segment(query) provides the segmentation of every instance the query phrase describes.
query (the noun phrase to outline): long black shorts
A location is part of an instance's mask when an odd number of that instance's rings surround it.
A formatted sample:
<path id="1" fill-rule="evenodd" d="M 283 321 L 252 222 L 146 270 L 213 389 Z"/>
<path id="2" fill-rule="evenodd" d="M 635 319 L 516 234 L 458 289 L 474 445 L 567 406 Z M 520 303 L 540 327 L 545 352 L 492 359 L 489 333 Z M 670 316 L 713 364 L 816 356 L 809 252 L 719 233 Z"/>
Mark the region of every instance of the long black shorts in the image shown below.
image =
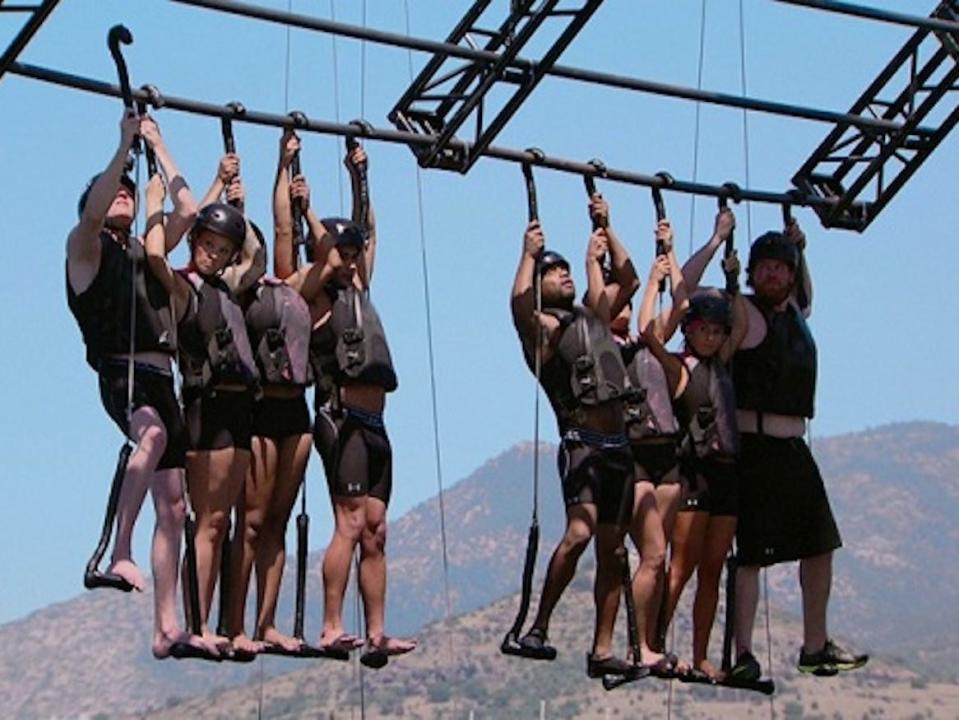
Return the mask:
<path id="1" fill-rule="evenodd" d="M 133 410 L 148 406 L 155 409 L 163 424 L 166 434 L 166 448 L 157 465 L 157 470 L 184 468 L 187 445 L 187 436 L 179 404 L 175 394 L 172 375 L 137 362 L 134 369 Z M 99 386 L 101 401 L 105 410 L 124 435 L 130 437 L 127 413 L 128 391 L 128 370 L 126 360 L 102 364 L 99 369 Z"/>
<path id="2" fill-rule="evenodd" d="M 346 408 L 335 418 L 326 407 L 317 410 L 313 431 L 314 444 L 323 461 L 329 491 L 332 497 L 357 497 L 368 496 L 378 498 L 388 505 L 392 489 L 392 449 L 381 416 L 366 413 Z"/>
<path id="3" fill-rule="evenodd" d="M 291 436 L 311 433 L 311 425 L 308 408 L 305 396 L 301 395 L 296 397 L 287 398 L 283 397 L 262 397 L 254 403 L 252 417 L 252 436 L 271 438 L 277 442 Z"/>
<path id="4" fill-rule="evenodd" d="M 631 517 L 633 501 L 633 458 L 624 437 L 621 444 L 590 441 L 584 433 L 569 431 L 563 436 L 558 453 L 558 465 L 566 507 L 581 504 L 591 504 L 597 507 L 598 523 L 627 526 Z"/>
<path id="5" fill-rule="evenodd" d="M 745 432 L 741 437 L 741 448 L 738 466 L 740 482 L 740 512 L 737 530 L 738 562 L 742 565 L 768 565 L 817 556 L 841 547 L 841 540 L 818 468 L 807 446 L 801 438 L 781 439 Z"/>
<path id="6" fill-rule="evenodd" d="M 190 442 L 190 449 L 199 451 L 223 449 L 231 447 L 242 450 L 251 450 L 251 437 L 253 402 L 253 394 L 249 391 L 218 390 L 186 394 L 184 398 L 186 408 L 185 413 Z"/>
<path id="7" fill-rule="evenodd" d="M 737 466 L 735 462 L 697 460 L 683 463 L 683 491 L 679 511 L 707 512 L 713 516 L 737 516 L 739 508 L 739 484 Z"/>
<path id="8" fill-rule="evenodd" d="M 632 443 L 630 447 L 634 463 L 634 473 L 636 481 L 649 481 L 655 487 L 674 484 L 679 482 L 679 473 L 674 471 L 678 466 L 677 448 L 675 442 L 648 443 Z"/>

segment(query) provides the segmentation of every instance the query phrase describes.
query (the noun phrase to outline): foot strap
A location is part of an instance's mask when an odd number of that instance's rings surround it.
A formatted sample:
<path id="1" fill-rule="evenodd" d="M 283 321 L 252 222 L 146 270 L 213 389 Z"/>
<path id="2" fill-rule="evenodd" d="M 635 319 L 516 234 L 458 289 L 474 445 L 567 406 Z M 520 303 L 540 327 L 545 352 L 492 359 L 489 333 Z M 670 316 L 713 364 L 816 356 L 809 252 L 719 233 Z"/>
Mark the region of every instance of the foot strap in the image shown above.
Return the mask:
<path id="1" fill-rule="evenodd" d="M 97 571 L 88 571 L 84 575 L 84 586 L 86 589 L 107 588 L 115 589 L 124 592 L 130 592 L 135 588 L 132 584 L 124 578 L 114 573 L 104 573 Z"/>

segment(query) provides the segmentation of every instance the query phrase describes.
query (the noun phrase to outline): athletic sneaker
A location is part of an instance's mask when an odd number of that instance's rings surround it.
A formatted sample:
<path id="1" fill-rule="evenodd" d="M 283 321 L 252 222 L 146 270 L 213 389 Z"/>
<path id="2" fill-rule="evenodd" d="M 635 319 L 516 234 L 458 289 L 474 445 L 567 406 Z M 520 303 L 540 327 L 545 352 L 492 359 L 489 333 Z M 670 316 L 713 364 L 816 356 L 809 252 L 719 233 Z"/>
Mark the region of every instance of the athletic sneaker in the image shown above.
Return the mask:
<path id="1" fill-rule="evenodd" d="M 729 672 L 729 677 L 737 680 L 750 682 L 760 679 L 761 675 L 761 668 L 759 663 L 752 653 L 747 651 L 738 656 L 736 663 Z"/>
<path id="2" fill-rule="evenodd" d="M 865 654 L 853 654 L 835 643 L 831 640 L 827 640 L 823 649 L 815 653 L 805 653 L 801 649 L 798 664 L 798 668 L 801 672 L 823 677 L 836 675 L 840 671 L 854 670 L 862 667 L 868 662 L 869 656 Z"/>

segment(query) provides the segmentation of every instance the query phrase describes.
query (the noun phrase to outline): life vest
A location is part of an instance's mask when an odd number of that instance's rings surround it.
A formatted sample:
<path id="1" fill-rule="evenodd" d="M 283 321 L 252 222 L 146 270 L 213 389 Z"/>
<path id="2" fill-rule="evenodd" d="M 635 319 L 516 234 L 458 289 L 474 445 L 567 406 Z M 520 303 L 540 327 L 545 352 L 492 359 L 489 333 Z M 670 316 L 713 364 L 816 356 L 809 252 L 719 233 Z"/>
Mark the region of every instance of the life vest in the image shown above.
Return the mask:
<path id="1" fill-rule="evenodd" d="M 80 328 L 85 345 L 87 362 L 96 370 L 104 357 L 130 353 L 130 324 L 131 292 L 135 293 L 136 301 L 133 352 L 164 352 L 172 355 L 175 349 L 173 327 L 168 294 L 158 279 L 145 266 L 145 252 L 141 242 L 131 237 L 125 249 L 108 230 L 104 230 L 99 237 L 101 248 L 99 269 L 90 286 L 78 295 L 71 288 L 68 276 L 66 284 L 68 304 Z"/>
<path id="2" fill-rule="evenodd" d="M 736 406 L 735 393 L 731 378 L 724 365 L 716 359 L 699 359 L 691 355 L 681 355 L 689 374 L 687 386 L 676 404 L 676 412 L 682 422 L 685 433 L 681 452 L 688 457 L 703 460 L 734 457 L 738 452 L 738 432 L 735 412 Z"/>
<path id="3" fill-rule="evenodd" d="M 190 305 L 179 325 L 179 362 L 185 390 L 213 388 L 218 385 L 243 385 L 252 389 L 258 382 L 257 368 L 250 345 L 242 309 L 227 286 L 220 279 L 202 276 L 192 271 L 178 271 L 189 282 L 193 290 Z"/>
<path id="4" fill-rule="evenodd" d="M 269 384 L 304 386 L 312 384 L 313 374 L 309 359 L 309 348 L 311 321 L 309 308 L 300 293 L 288 285 L 276 279 L 263 278 L 254 289 L 253 298 L 246 310 L 245 319 L 250 343 L 262 383 Z"/>
<path id="5" fill-rule="evenodd" d="M 621 354 L 612 337 L 607 324 L 603 322 L 588 308 L 577 306 L 572 311 L 556 308 L 543 309 L 543 313 L 555 317 L 560 322 L 561 336 L 554 353 L 541 369 L 541 383 L 555 411 L 561 432 L 571 424 L 575 424 L 577 411 L 583 407 L 591 407 L 622 398 L 626 385 L 626 371 Z M 526 353 L 527 362 L 532 370 L 534 359 Z"/>
<path id="6" fill-rule="evenodd" d="M 634 343 L 630 351 L 624 352 L 624 360 L 628 360 L 626 369 L 630 387 L 624 398 L 624 409 L 627 435 L 631 441 L 639 441 L 662 437 L 671 437 L 678 434 L 679 428 L 672 405 L 672 399 L 665 372 L 657 359 L 647 347 Z"/>
<path id="7" fill-rule="evenodd" d="M 753 296 L 746 296 L 762 314 L 766 322 L 766 336 L 757 347 L 736 351 L 733 368 L 737 399 L 737 407 L 741 409 L 813 418 L 817 368 L 816 345 L 801 312 L 790 302 L 783 312 L 771 312 L 761 307 Z"/>
<path id="8" fill-rule="evenodd" d="M 314 331 L 310 344 L 314 367 L 325 376 L 330 377 L 336 385 L 359 383 L 380 387 L 386 392 L 394 392 L 398 384 L 383 326 L 366 292 L 352 287 L 337 290 L 333 300 L 330 319 L 325 327 Z"/>

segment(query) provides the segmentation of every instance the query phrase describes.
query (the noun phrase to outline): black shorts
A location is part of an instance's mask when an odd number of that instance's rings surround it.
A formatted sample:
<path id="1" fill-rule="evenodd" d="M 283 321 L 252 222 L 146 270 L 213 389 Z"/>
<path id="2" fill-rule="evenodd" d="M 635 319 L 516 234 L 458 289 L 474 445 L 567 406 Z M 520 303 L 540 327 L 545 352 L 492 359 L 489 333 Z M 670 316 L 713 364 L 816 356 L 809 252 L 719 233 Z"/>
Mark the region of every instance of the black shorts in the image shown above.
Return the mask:
<path id="1" fill-rule="evenodd" d="M 266 437 L 278 441 L 291 436 L 311 433 L 311 425 L 308 408 L 305 396 L 301 395 L 296 397 L 287 398 L 283 397 L 262 397 L 254 403 L 252 414 L 252 435 L 258 437 Z"/>
<path id="2" fill-rule="evenodd" d="M 675 442 L 646 443 L 632 443 L 630 447 L 634 463 L 634 474 L 636 482 L 643 481 L 651 482 L 654 487 L 679 483 L 679 473 L 674 471 L 678 465 L 677 448 Z"/>
<path id="3" fill-rule="evenodd" d="M 153 407 L 163 423 L 166 435 L 166 448 L 157 465 L 157 470 L 184 468 L 187 445 L 187 436 L 179 404 L 175 394 L 172 375 L 142 363 L 136 363 L 134 369 L 133 408 Z M 124 435 L 130 437 L 127 414 L 128 390 L 128 368 L 125 359 L 114 362 L 101 363 L 99 370 L 99 389 L 103 407 Z"/>
<path id="4" fill-rule="evenodd" d="M 186 394 L 184 398 L 186 409 L 185 413 L 190 442 L 190 449 L 199 451 L 232 448 L 250 451 L 253 403 L 253 394 L 249 391 L 218 390 Z"/>
<path id="5" fill-rule="evenodd" d="M 841 538 L 834 519 L 819 470 L 807 446 L 801 438 L 781 439 L 745 432 L 741 437 L 741 447 L 738 467 L 740 482 L 740 512 L 737 532 L 738 562 L 742 565 L 768 565 L 821 555 L 841 547 Z"/>
<path id="6" fill-rule="evenodd" d="M 567 507 L 579 504 L 591 504 L 597 507 L 598 523 L 626 526 L 632 516 L 633 494 L 633 459 L 626 439 L 605 442 L 595 434 L 572 430 L 564 434 L 558 453 L 559 474 L 562 482 L 564 500 Z"/>
<path id="7" fill-rule="evenodd" d="M 739 508 L 739 483 L 736 462 L 716 461 L 683 462 L 683 491 L 679 511 L 707 512 L 712 516 L 737 516 Z"/>
<path id="8" fill-rule="evenodd" d="M 332 497 L 357 497 L 368 496 L 377 498 L 388 504 L 391 496 L 392 484 L 392 450 L 381 416 L 345 408 L 339 416 L 334 418 L 326 407 L 317 411 L 313 430 L 314 444 L 323 461 L 329 491 Z"/>

